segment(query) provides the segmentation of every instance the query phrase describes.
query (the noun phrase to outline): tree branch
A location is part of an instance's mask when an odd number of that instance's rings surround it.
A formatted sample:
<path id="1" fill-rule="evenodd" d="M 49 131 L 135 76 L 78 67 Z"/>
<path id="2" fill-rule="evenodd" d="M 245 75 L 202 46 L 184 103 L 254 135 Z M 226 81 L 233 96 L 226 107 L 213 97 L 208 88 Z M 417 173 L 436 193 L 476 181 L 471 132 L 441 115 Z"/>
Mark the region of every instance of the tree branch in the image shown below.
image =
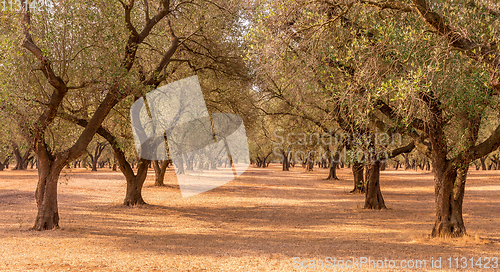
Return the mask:
<path id="1" fill-rule="evenodd" d="M 415 143 L 413 140 L 411 143 L 405 146 L 398 148 L 395 149 L 390 152 L 389 157 L 389 158 L 393 158 L 401 154 L 406 153 L 410 153 L 415 147 Z"/>
<path id="2" fill-rule="evenodd" d="M 27 8 L 24 13 L 22 21 L 24 39 L 22 45 L 36 57 L 40 62 L 40 69 L 51 85 L 55 89 L 53 91 L 47 107 L 39 117 L 33 128 L 33 148 L 37 151 L 43 152 L 37 148 L 40 145 L 45 146 L 44 132 L 47 127 L 54 119 L 58 108 L 67 93 L 68 89 L 63 80 L 52 70 L 50 62 L 47 57 L 43 55 L 42 51 L 34 42 L 30 33 L 31 25 L 31 17 L 29 7 L 29 5 L 25 5 L 25 1 L 21 1 L 22 6 Z M 50 156 L 44 150 L 45 156 Z M 43 155 L 39 153 L 38 155 Z"/>
<path id="3" fill-rule="evenodd" d="M 130 165 L 126 159 L 125 155 L 118 142 L 116 137 L 109 132 L 108 130 L 101 126 L 100 125 L 96 132 L 101 136 L 106 139 L 111 146 L 118 161 L 121 170 L 125 176 L 130 175 L 135 175 Z M 89 122 L 86 120 L 78 118 L 69 114 L 59 112 L 58 116 L 63 119 L 71 122 L 80 126 L 84 128 L 87 127 Z M 91 157 L 92 155 L 88 152 Z"/>
<path id="4" fill-rule="evenodd" d="M 175 53 L 179 46 L 179 39 L 175 34 L 172 28 L 170 20 L 166 17 L 167 23 L 167 30 L 171 38 L 171 44 L 169 48 L 153 72 L 147 80 L 142 83 L 147 86 L 151 86 L 152 85 L 156 87 L 161 81 L 159 76 L 161 72 L 170 62 L 172 57 Z"/>
<path id="5" fill-rule="evenodd" d="M 385 1 L 377 2 L 365 0 L 360 0 L 361 3 L 370 5 L 378 8 L 382 10 L 387 9 L 396 10 L 404 12 L 412 12 L 413 10 L 412 6 L 406 5 L 397 1 Z"/>

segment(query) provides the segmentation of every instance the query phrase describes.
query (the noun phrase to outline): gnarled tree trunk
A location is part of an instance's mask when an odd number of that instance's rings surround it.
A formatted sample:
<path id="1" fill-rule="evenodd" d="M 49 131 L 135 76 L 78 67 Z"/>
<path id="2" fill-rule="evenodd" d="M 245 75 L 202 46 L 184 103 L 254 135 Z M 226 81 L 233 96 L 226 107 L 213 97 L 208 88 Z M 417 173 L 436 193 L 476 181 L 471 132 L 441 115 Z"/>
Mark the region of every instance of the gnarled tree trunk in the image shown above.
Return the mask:
<path id="1" fill-rule="evenodd" d="M 338 167 L 338 162 L 332 160 L 330 164 L 329 171 L 329 176 L 325 179 L 328 180 L 339 180 L 339 179 L 336 174 L 336 170 Z"/>
<path id="2" fill-rule="evenodd" d="M 38 211 L 33 229 L 38 231 L 55 229 L 59 227 L 59 220 L 57 196 L 57 187 L 60 174 L 66 164 L 66 160 L 63 158 L 65 153 L 55 157 L 49 154 L 44 144 L 40 144 L 38 155 L 38 174 L 39 178 L 35 194 L 35 198 Z"/>
<path id="3" fill-rule="evenodd" d="M 380 161 L 376 161 L 368 164 L 366 191 L 364 208 L 367 209 L 376 209 L 374 210 L 386 209 L 385 203 L 380 189 L 380 182 L 379 184 L 380 176 Z"/>
<path id="4" fill-rule="evenodd" d="M 105 143 L 101 142 L 97 142 L 94 152 L 94 154 L 91 154 L 93 153 L 87 151 L 91 161 L 91 171 L 97 171 L 97 169 L 98 161 L 102 154 L 102 152 L 104 149 L 106 145 Z"/>
<path id="5" fill-rule="evenodd" d="M 129 206 L 141 205 L 146 204 L 142 197 L 142 188 L 144 183 L 147 176 L 148 168 L 150 160 L 141 159 L 137 170 L 137 174 L 135 176 L 130 167 L 127 167 L 129 171 L 122 171 L 125 176 L 127 183 L 126 195 L 124 201 L 124 205 Z M 119 166 L 122 168 L 122 165 Z"/>
<path id="6" fill-rule="evenodd" d="M 465 184 L 467 173 L 467 169 L 457 169 L 449 162 L 446 166 L 436 167 L 435 174 L 435 191 L 436 213 L 436 219 L 432 234 L 433 237 L 458 237 L 466 234 L 466 229 L 463 221 L 462 212 L 462 207 L 465 188 Z"/>

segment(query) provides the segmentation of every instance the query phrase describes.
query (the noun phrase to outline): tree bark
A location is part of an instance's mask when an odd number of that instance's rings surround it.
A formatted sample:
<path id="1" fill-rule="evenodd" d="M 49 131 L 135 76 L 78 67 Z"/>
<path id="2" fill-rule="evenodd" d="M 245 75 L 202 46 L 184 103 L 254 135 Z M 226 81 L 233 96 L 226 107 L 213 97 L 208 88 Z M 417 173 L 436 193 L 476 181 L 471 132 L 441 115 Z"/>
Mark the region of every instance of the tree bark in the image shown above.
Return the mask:
<path id="1" fill-rule="evenodd" d="M 366 175 L 365 202 L 364 208 L 377 210 L 386 209 L 386 205 L 381 192 L 380 185 L 380 172 L 383 165 L 386 165 L 387 160 L 395 157 L 401 154 L 407 154 L 411 152 L 415 147 L 414 141 L 405 146 L 400 147 L 395 149 L 390 152 L 388 157 L 374 159 L 374 152 L 370 156 L 370 161 L 366 163 L 367 167 Z"/>
<path id="2" fill-rule="evenodd" d="M 142 197 L 142 191 L 143 185 L 147 176 L 148 168 L 150 160 L 141 159 L 138 166 L 137 174 L 134 175 L 133 171 L 121 171 L 124 173 L 127 183 L 126 195 L 124 201 L 124 205 L 129 206 L 142 205 L 146 204 Z M 120 169 L 122 166 L 120 163 Z M 128 167 L 130 170 L 132 168 Z"/>
<path id="3" fill-rule="evenodd" d="M 379 184 L 380 176 L 380 161 L 376 161 L 368 164 L 367 183 L 366 187 L 365 202 L 364 209 L 372 209 L 377 210 L 386 209 L 385 203 L 380 189 L 380 182 Z"/>
<path id="4" fill-rule="evenodd" d="M 325 179 L 328 180 L 339 180 L 339 179 L 336 174 L 336 170 L 338 166 L 338 162 L 333 161 L 330 163 L 329 172 L 329 176 Z"/>
<path id="5" fill-rule="evenodd" d="M 364 179 L 364 173 L 363 175 L 364 169 L 364 164 L 360 163 L 353 163 L 352 168 L 353 175 L 354 179 L 354 187 L 352 191 L 349 193 L 361 193 L 365 192 Z"/>
<path id="6" fill-rule="evenodd" d="M 38 173 L 39 178 L 35 194 L 35 198 L 38 210 L 34 226 L 31 228 L 38 231 L 49 230 L 59 227 L 59 220 L 57 196 L 57 187 L 60 174 L 65 165 L 65 160 L 57 157 L 52 157 L 46 152 L 39 157 Z M 45 149 L 45 145 L 41 149 Z"/>
<path id="7" fill-rule="evenodd" d="M 466 229 L 463 221 L 462 212 L 462 207 L 465 188 L 465 183 L 468 169 L 456 169 L 449 163 L 445 166 L 441 166 L 435 167 L 435 191 L 436 213 L 436 221 L 431 235 L 434 237 L 458 237 L 466 235 Z"/>

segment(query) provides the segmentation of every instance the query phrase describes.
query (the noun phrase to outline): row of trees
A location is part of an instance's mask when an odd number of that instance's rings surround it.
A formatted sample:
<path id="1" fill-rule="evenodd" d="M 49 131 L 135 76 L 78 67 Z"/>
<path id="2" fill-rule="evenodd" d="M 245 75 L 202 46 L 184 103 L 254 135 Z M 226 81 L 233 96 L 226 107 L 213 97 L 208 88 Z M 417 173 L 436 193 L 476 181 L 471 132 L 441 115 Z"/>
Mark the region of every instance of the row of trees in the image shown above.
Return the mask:
<path id="1" fill-rule="evenodd" d="M 299 151 L 309 171 L 314 163 L 311 158 L 322 152 L 328 158 L 319 162 L 331 168 L 329 178 L 334 179 L 339 158 L 352 165 L 354 185 L 353 192 L 365 191 L 365 209 L 384 209 L 385 204 L 379 182 L 381 161 L 391 158 L 410 166 L 413 161 L 400 159 L 403 154 L 420 153 L 415 163 L 432 169 L 435 177 L 436 215 L 432 236 L 461 236 L 467 234 L 461 213 L 467 174 L 470 163 L 483 159 L 500 146 L 500 125 L 494 116 L 498 115 L 498 95 L 500 90 L 499 51 L 496 41 L 500 28 L 497 7 L 485 0 L 469 1 L 411 0 L 375 1 L 328 0 L 324 1 L 287 0 L 221 1 L 196 0 L 118 1 L 94 4 L 71 1 L 56 1 L 52 11 L 29 11 L 2 14 L 0 79 L 2 122 L 16 129 L 15 135 L 23 137 L 37 157 L 39 178 L 36 194 L 38 213 L 34 227 L 37 231 L 58 227 L 57 185 L 60 172 L 68 165 L 86 155 L 96 161 L 108 145 L 127 182 L 126 205 L 144 204 L 141 191 L 151 161 L 141 158 L 134 168 L 135 151 L 130 125 L 129 112 L 132 103 L 159 86 L 196 74 L 200 80 L 209 112 L 233 112 L 243 117 L 254 162 L 262 167 L 277 158 L 284 162 L 283 170 L 289 169 L 290 156 Z M 303 134 L 335 136 L 335 143 L 303 142 Z M 154 162 L 153 166 L 159 175 L 166 165 Z M 379 141 L 376 135 L 385 135 L 386 141 Z"/>
<path id="2" fill-rule="evenodd" d="M 388 1 L 262 1 L 257 8 L 248 37 L 250 48 L 247 58 L 255 73 L 260 93 L 255 105 L 265 116 L 279 118 L 276 123 L 290 134 L 298 126 L 302 133 L 320 132 L 334 134 L 338 131 L 352 135 L 371 135 L 375 133 L 400 134 L 403 140 L 399 145 L 338 143 L 341 147 L 355 152 L 360 149 L 369 155 L 385 149 L 389 157 L 416 149 L 430 160 L 435 177 L 436 215 L 432 236 L 463 236 L 466 232 L 462 216 L 462 206 L 468 169 L 470 164 L 496 150 L 500 144 L 500 127 L 495 119 L 488 118 L 498 114 L 498 93 L 500 89 L 498 68 L 500 52 L 496 43 L 499 27 L 497 7 L 486 1 L 440 1 L 434 0 Z M 365 208 L 385 208 L 379 185 L 380 160 L 365 161 L 368 167 Z M 356 184 L 356 179 L 362 180 L 362 167 L 354 161 L 353 168 L 355 189 L 362 186 Z M 301 125 L 307 121 L 309 126 Z"/>
<path id="3" fill-rule="evenodd" d="M 96 162 L 105 145 L 109 145 L 113 151 L 115 159 L 127 182 L 127 189 L 124 205 L 143 204 L 141 190 L 148 171 L 149 160 L 140 159 L 134 172 L 132 165 L 136 156 L 130 126 L 129 110 L 132 103 L 161 84 L 172 82 L 194 74 L 198 75 L 206 95 L 208 108 L 212 110 L 225 110 L 231 106 L 238 112 L 237 103 L 244 103 L 246 75 L 241 57 L 241 43 L 237 38 L 241 29 L 237 10 L 232 2 L 194 1 L 137 1 L 130 0 L 95 3 L 76 1 L 54 1 L 54 8 L 49 11 L 38 11 L 26 9 L 19 13 L 9 12 L 2 14 L 2 62 L 0 66 L 1 80 L 1 109 L 6 124 L 13 123 L 19 128 L 19 133 L 31 147 L 37 158 L 39 178 L 36 193 L 38 212 L 33 229 L 38 230 L 52 229 L 59 226 L 59 214 L 57 202 L 57 187 L 60 174 L 65 167 L 86 154 Z M 90 144 L 96 136 L 106 140 L 96 142 L 96 148 L 87 153 Z M 163 170 L 167 165 L 154 162 L 155 169 Z"/>

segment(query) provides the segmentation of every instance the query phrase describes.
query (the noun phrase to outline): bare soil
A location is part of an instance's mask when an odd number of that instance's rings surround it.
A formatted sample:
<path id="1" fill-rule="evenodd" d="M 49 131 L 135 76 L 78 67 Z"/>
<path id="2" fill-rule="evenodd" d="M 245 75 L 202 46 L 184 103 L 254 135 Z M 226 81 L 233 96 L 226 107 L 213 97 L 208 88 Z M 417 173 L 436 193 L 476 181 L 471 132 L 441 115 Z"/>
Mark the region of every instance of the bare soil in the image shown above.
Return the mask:
<path id="1" fill-rule="evenodd" d="M 121 206 L 125 193 L 125 180 L 121 173 L 98 169 L 97 173 L 82 169 L 68 169 L 60 180 L 59 197 L 60 229 L 42 232 L 29 231 L 36 215 L 36 205 L 34 199 L 37 177 L 36 170 L 0 172 L 0 270 L 9 271 L 293 271 L 298 264 L 293 258 L 320 260 L 330 257 L 344 260 L 365 257 L 374 260 L 427 260 L 427 266 L 412 271 L 432 270 L 430 260 L 442 257 L 442 267 L 449 270 L 447 258 L 464 257 L 471 258 L 500 257 L 500 171 L 478 171 L 471 169 L 467 184 L 463 214 L 470 237 L 454 239 L 433 239 L 429 237 L 434 219 L 433 177 L 430 172 L 408 171 L 382 171 L 381 186 L 388 210 L 378 211 L 363 210 L 364 194 L 349 195 L 353 185 L 350 168 L 338 170 L 339 181 L 327 181 L 328 169 L 316 169 L 311 173 L 299 167 L 291 168 L 290 172 L 280 171 L 280 165 L 271 165 L 268 169 L 251 168 L 239 178 L 223 186 L 202 194 L 182 199 L 172 168 L 166 173 L 166 187 L 154 187 L 154 171 L 150 172 L 143 191 L 144 200 L 151 205 L 132 207 Z M 376 270 L 365 265 L 364 269 L 328 269 L 324 266 L 316 271 Z M 408 269 L 376 269 L 383 271 L 403 271 Z"/>

